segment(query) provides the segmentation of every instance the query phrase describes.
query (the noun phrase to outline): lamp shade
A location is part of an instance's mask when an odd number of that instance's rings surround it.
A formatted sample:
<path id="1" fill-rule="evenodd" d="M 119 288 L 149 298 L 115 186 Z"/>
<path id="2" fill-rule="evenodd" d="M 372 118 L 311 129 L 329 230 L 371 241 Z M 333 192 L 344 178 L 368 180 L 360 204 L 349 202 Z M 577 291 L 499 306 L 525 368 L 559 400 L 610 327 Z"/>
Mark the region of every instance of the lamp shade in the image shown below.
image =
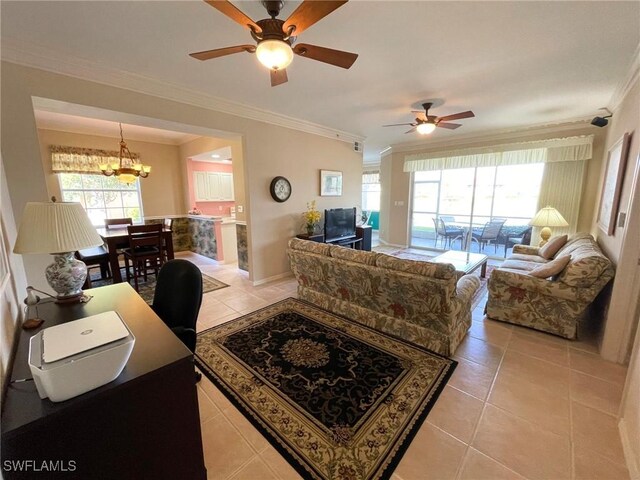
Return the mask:
<path id="1" fill-rule="evenodd" d="M 46 253 L 50 254 L 74 251 L 101 245 L 103 241 L 92 224 L 86 212 L 80 203 L 62 202 L 28 202 L 22 216 L 14 249 L 14 253 L 29 254 Z"/>
<path id="2" fill-rule="evenodd" d="M 534 217 L 529 223 L 530 226 L 543 227 L 565 227 L 569 225 L 562 215 L 554 207 L 548 206 L 541 209 Z"/>

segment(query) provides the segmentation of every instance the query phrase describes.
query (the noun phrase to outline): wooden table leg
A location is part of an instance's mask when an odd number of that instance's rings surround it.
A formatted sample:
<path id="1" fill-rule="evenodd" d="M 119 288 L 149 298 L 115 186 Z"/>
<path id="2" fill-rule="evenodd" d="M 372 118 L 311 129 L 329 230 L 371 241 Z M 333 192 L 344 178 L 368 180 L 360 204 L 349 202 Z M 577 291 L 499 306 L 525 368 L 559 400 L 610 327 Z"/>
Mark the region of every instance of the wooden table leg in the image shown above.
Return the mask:
<path id="1" fill-rule="evenodd" d="M 486 259 L 485 261 L 482 265 L 481 270 L 481 275 L 480 273 L 481 278 L 486 278 L 487 263 Z"/>
<path id="2" fill-rule="evenodd" d="M 170 231 L 165 233 L 165 246 L 167 255 L 167 259 L 170 260 L 174 259 L 174 252 L 172 240 L 172 232 Z"/>
<path id="3" fill-rule="evenodd" d="M 123 282 L 122 278 L 119 263 L 118 256 L 117 247 L 115 239 L 107 239 L 107 243 L 109 254 L 109 262 L 112 274 L 113 282 L 114 284 Z"/>

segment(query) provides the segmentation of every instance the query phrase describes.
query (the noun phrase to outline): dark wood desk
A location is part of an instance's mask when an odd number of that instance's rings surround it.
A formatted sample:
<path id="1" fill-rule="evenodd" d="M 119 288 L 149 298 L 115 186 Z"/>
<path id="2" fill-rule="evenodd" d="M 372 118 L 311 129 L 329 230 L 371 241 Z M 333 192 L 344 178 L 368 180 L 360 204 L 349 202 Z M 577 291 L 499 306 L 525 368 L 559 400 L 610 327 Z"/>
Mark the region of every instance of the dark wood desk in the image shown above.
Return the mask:
<path id="1" fill-rule="evenodd" d="M 95 229 L 107 245 L 109 253 L 109 261 L 114 284 L 123 282 L 118 259 L 117 249 L 128 245 L 128 235 L 126 228 L 110 228 L 112 229 L 100 228 Z M 162 236 L 164 240 L 168 260 L 174 259 L 174 252 L 172 240 L 172 230 L 168 228 L 163 227 Z"/>
<path id="2" fill-rule="evenodd" d="M 22 460 L 51 461 L 74 462 L 76 470 L 54 474 L 50 472 L 2 472 L 5 479 L 23 478 L 106 479 L 206 479 L 192 353 L 186 348 L 127 283 L 91 289 L 92 300 L 85 304 L 60 304 L 44 301 L 38 305 L 39 314 L 45 321 L 43 328 L 110 310 L 117 310 L 136 337 L 135 346 L 124 370 L 117 379 L 99 388 L 58 404 L 40 399 L 33 381 L 10 384 L 3 404 L 1 449 L 3 470 L 7 460 Z M 27 362 L 29 338 L 40 329 L 21 332 L 11 380 L 32 378 Z"/>

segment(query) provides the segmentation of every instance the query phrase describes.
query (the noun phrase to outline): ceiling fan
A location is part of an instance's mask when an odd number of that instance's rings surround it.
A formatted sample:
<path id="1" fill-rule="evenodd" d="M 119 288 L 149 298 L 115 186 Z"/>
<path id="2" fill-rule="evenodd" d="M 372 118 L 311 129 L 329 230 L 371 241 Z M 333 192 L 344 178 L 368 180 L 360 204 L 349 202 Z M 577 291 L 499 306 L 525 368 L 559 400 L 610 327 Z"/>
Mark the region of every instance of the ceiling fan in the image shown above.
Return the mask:
<path id="1" fill-rule="evenodd" d="M 474 117 L 474 113 L 471 111 L 467 111 L 441 117 L 429 115 L 429 110 L 433 104 L 432 102 L 423 103 L 424 111 L 413 111 L 411 112 L 420 114 L 415 118 L 415 123 L 405 123 L 385 125 L 382 127 L 411 125 L 413 128 L 404 133 L 411 133 L 417 130 L 421 134 L 428 134 L 434 131 L 436 127 L 451 129 L 456 129 L 463 125 L 455 123 L 447 123 L 451 120 L 455 120 Z"/>
<path id="2" fill-rule="evenodd" d="M 307 44 L 297 44 L 292 49 L 296 36 L 347 2 L 348 0 L 327 1 L 315 0 L 304 0 L 286 20 L 277 19 L 284 2 L 270 0 L 261 2 L 271 17 L 255 22 L 227 0 L 205 0 L 205 2 L 249 30 L 257 45 L 248 44 L 203 51 L 189 54 L 190 56 L 202 61 L 242 52 L 255 53 L 259 61 L 271 70 L 271 86 L 277 86 L 288 81 L 286 67 L 291 63 L 294 54 L 347 69 L 351 67 L 357 58 L 358 54 Z"/>

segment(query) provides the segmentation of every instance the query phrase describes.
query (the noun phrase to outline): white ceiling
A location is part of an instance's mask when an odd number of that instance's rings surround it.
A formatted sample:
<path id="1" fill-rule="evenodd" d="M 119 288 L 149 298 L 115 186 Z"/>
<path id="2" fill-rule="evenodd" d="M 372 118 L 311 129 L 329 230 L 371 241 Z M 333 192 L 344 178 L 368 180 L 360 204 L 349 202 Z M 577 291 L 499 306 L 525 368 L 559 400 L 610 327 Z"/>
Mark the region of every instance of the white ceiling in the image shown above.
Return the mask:
<path id="1" fill-rule="evenodd" d="M 74 59 L 87 71 L 92 64 L 155 79 L 203 93 L 365 137 L 365 161 L 374 161 L 386 146 L 418 141 L 418 134 L 405 135 L 406 127 L 382 128 L 382 124 L 412 122 L 411 107 L 434 98 L 443 104 L 431 113 L 442 116 L 471 108 L 477 117 L 460 121 L 464 126 L 455 131 L 437 129 L 424 143 L 535 125 L 561 123 L 592 116 L 609 103 L 616 87 L 627 72 L 640 39 L 640 2 L 577 2 L 569 1 L 495 2 L 367 1 L 352 0 L 301 34 L 297 41 L 359 53 L 360 57 L 349 71 L 297 56 L 288 70 L 289 83 L 270 88 L 268 72 L 249 54 L 244 53 L 202 62 L 190 58 L 187 53 L 252 42 L 249 32 L 201 1 L 174 1 L 1 2 L 3 46 L 16 45 L 25 52 L 31 48 Z M 238 1 L 234 3 L 254 20 L 268 17 L 259 2 Z M 287 2 L 280 17 L 285 19 L 299 2 Z"/>
<path id="2" fill-rule="evenodd" d="M 85 117 L 35 109 L 36 124 L 38 128 L 90 135 L 94 135 L 119 138 L 120 136 L 119 122 L 115 122 L 101 119 Z M 132 140 L 174 145 L 178 145 L 199 138 L 199 136 L 185 133 L 153 128 L 132 124 L 122 123 L 123 133 L 125 141 Z"/>

